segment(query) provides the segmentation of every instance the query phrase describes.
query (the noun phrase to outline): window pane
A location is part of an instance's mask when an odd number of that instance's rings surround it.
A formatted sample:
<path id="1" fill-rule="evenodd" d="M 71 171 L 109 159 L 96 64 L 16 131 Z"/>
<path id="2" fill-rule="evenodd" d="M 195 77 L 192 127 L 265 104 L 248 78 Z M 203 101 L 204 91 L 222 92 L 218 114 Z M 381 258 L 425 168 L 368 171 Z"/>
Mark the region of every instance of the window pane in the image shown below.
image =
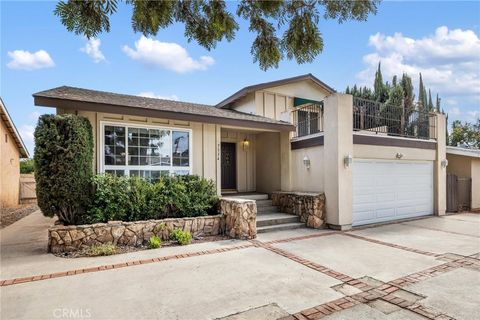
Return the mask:
<path id="1" fill-rule="evenodd" d="M 189 173 L 189 171 L 187 170 L 175 170 L 174 173 L 176 175 L 188 175 Z"/>
<path id="2" fill-rule="evenodd" d="M 104 165 L 125 165 L 126 160 L 126 156 L 125 143 L 126 145 L 125 129 L 124 127 L 116 126 L 104 126 Z"/>
<path id="3" fill-rule="evenodd" d="M 172 142 L 172 150 L 173 166 L 189 166 L 189 133 L 187 132 L 173 131 Z"/>
<path id="4" fill-rule="evenodd" d="M 124 176 L 125 174 L 124 170 L 105 170 L 105 174 L 106 173 L 118 176 Z"/>

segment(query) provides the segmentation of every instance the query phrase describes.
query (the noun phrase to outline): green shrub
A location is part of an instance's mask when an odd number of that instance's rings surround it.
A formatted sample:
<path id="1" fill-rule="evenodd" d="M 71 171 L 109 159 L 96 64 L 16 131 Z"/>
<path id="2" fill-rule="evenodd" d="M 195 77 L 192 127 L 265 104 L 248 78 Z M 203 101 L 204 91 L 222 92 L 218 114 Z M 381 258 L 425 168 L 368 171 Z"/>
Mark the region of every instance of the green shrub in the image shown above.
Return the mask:
<path id="1" fill-rule="evenodd" d="M 215 214 L 216 204 L 218 201 L 215 184 L 211 180 L 207 180 L 195 175 L 179 176 L 180 181 L 184 184 L 187 195 L 181 205 L 181 209 L 184 216 L 203 216 L 211 214 Z"/>
<path id="2" fill-rule="evenodd" d="M 132 221 L 206 215 L 216 213 L 216 204 L 218 200 L 213 182 L 194 176 L 172 177 L 161 177 L 157 182 L 152 182 L 135 177 L 118 177 L 107 174 L 93 177 L 92 182 L 94 189 L 93 201 L 88 216 L 89 222 L 105 222 L 112 220 Z"/>
<path id="3" fill-rule="evenodd" d="M 103 175 L 97 175 L 92 178 L 92 182 L 94 190 L 93 199 L 88 214 L 88 222 L 92 223 L 101 222 L 107 222 L 111 220 L 116 220 L 129 221 L 129 196 L 128 192 L 129 186 L 129 179 L 126 177 L 119 177 L 108 174 Z"/>
<path id="4" fill-rule="evenodd" d="M 117 250 L 116 246 L 110 243 L 105 243 L 107 244 L 95 244 L 89 247 L 84 251 L 87 256 L 92 256 L 90 257 L 99 256 L 106 256 L 115 254 Z"/>
<path id="5" fill-rule="evenodd" d="M 175 229 L 171 231 L 170 235 L 170 239 L 176 241 L 181 245 L 186 245 L 192 242 L 192 236 L 190 232 L 187 232 L 180 229 Z"/>
<path id="6" fill-rule="evenodd" d="M 20 173 L 23 174 L 29 174 L 34 172 L 34 160 L 32 159 L 23 159 L 25 160 L 20 160 Z"/>
<path id="7" fill-rule="evenodd" d="M 93 171 L 92 165 L 93 157 L 93 149 L 92 128 L 87 118 L 69 114 L 62 115 L 42 115 L 35 130 L 35 143 L 34 162 L 37 198 L 38 204 L 44 215 L 51 217 L 55 215 L 65 224 L 81 223 L 90 199 L 90 182 Z"/>
<path id="8" fill-rule="evenodd" d="M 151 249 L 155 249 L 160 247 L 161 245 L 161 239 L 157 236 L 151 236 L 149 239 L 148 244 L 148 248 Z"/>

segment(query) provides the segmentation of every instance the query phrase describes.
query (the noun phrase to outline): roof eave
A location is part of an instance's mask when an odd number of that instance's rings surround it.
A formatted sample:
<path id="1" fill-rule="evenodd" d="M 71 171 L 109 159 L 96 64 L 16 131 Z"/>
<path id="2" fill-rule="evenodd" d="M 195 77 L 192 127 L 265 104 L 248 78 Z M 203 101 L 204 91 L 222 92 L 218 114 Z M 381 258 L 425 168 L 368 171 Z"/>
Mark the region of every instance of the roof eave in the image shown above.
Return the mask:
<path id="1" fill-rule="evenodd" d="M 252 91 L 261 90 L 269 87 L 273 87 L 288 84 L 294 82 L 305 80 L 310 80 L 314 82 L 325 90 L 331 94 L 336 93 L 336 90 L 326 84 L 316 77 L 310 73 L 294 77 L 277 80 L 258 84 L 245 87 L 218 103 L 215 107 L 220 108 L 225 108 L 235 101 L 243 97 Z"/>
<path id="2" fill-rule="evenodd" d="M 282 131 L 294 131 L 295 127 L 291 124 L 287 123 L 280 123 L 264 122 L 251 120 L 212 116 L 170 111 L 160 110 L 147 108 L 135 107 L 97 102 L 90 102 L 44 96 L 39 93 L 33 94 L 35 106 L 42 106 L 73 110 L 80 110 L 98 112 L 139 116 L 153 117 L 196 122 L 230 125 L 259 129 Z"/>
<path id="3" fill-rule="evenodd" d="M 24 143 L 23 140 L 16 127 L 15 124 L 11 118 L 9 113 L 2 99 L 0 97 L 0 102 L 2 114 L 4 114 L 6 119 L 7 126 L 7 130 L 9 130 L 15 141 L 18 149 L 21 156 L 21 158 L 29 158 L 30 156 L 29 152 Z"/>

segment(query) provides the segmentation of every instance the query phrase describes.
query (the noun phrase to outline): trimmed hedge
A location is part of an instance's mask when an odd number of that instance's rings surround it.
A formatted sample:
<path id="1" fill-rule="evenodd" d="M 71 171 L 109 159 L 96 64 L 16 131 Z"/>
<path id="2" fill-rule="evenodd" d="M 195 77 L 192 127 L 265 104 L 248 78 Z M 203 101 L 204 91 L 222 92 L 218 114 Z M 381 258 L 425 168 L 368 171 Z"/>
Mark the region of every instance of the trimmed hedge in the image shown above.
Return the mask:
<path id="1" fill-rule="evenodd" d="M 92 177 L 92 182 L 94 189 L 93 199 L 86 218 L 88 223 L 106 222 L 114 220 L 129 221 L 138 221 L 142 220 L 201 216 L 217 214 L 218 208 L 218 199 L 215 186 L 212 181 L 193 175 L 188 176 L 162 177 L 157 182 L 152 182 L 136 177 L 119 177 L 109 174 L 103 174 Z"/>
<path id="2" fill-rule="evenodd" d="M 42 115 L 35 130 L 35 147 L 34 162 L 36 185 L 36 189 L 38 204 L 44 215 L 49 217 L 58 216 L 59 220 L 65 224 L 74 224 L 81 223 L 85 212 L 89 205 L 91 180 L 93 172 L 92 164 L 93 158 L 93 148 L 92 127 L 87 118 L 69 114 L 63 115 Z"/>

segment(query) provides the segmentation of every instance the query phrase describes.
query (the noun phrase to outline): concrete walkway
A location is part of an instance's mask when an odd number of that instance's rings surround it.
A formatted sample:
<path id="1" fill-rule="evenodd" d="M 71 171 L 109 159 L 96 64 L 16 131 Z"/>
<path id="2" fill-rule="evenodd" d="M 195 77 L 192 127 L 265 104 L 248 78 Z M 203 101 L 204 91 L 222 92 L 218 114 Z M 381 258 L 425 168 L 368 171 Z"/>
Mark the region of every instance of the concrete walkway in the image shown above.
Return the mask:
<path id="1" fill-rule="evenodd" d="M 106 257 L 69 259 L 59 258 L 46 253 L 46 228 L 54 222 L 37 212 L 0 231 L 1 247 L 0 289 L 1 319 L 264 319 L 275 319 L 292 315 L 305 319 L 417 319 L 444 319 L 448 316 L 455 319 L 480 319 L 480 215 L 470 214 L 430 218 L 357 230 L 345 233 L 328 230 L 301 229 L 262 234 L 254 241 L 230 240 L 151 250 Z M 21 282 L 12 284 L 14 277 Z"/>

